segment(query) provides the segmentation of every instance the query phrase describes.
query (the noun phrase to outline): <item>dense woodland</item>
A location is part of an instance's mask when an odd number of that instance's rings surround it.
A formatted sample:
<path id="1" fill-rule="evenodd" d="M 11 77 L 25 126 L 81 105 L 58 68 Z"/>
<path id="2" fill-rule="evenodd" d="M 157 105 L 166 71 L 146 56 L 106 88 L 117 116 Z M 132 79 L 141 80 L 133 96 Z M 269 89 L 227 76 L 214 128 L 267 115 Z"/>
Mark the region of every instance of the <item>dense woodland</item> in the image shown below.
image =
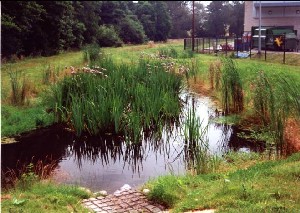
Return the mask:
<path id="1" fill-rule="evenodd" d="M 182 38 L 190 36 L 192 25 L 192 1 L 140 1 L 136 2 L 130 1 L 1 1 L 1 57 L 5 58 L 13 56 L 33 56 L 38 55 L 47 56 L 59 53 L 59 52 L 72 49 L 79 49 L 88 44 L 97 43 L 102 47 L 115 46 L 121 46 L 124 44 L 140 44 L 150 40 L 155 41 L 165 41 L 169 38 Z M 237 1 L 212 1 L 206 9 L 199 1 L 195 1 L 195 36 L 201 37 L 206 36 L 224 36 L 226 25 L 230 26 L 229 30 L 230 34 L 241 34 L 243 28 L 244 10 L 244 6 L 243 2 Z"/>

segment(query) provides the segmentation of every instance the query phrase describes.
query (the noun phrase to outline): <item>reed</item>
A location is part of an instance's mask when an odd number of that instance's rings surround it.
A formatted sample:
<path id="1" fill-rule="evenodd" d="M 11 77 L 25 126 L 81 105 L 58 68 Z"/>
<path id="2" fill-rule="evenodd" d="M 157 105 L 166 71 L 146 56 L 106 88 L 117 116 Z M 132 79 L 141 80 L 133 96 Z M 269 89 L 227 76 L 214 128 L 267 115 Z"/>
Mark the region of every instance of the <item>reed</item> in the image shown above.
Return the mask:
<path id="1" fill-rule="evenodd" d="M 11 96 L 10 101 L 12 105 L 21 106 L 27 103 L 25 102 L 28 101 L 28 96 L 30 88 L 30 85 L 24 74 L 20 71 L 15 70 L 15 71 L 10 70 L 9 75 L 11 84 L 12 92 Z"/>
<path id="2" fill-rule="evenodd" d="M 178 95 L 180 92 L 183 78 L 179 75 L 175 73 L 166 71 L 165 67 L 160 60 L 155 60 L 141 59 L 136 65 L 116 64 L 112 61 L 110 57 L 107 56 L 95 61 L 88 67 L 84 67 L 81 72 L 77 73 L 72 76 L 67 76 L 53 87 L 52 94 L 49 99 L 54 110 L 57 121 L 69 124 L 71 128 L 75 130 L 78 136 L 84 133 L 95 135 L 102 133 L 106 133 L 127 134 L 127 138 L 130 138 L 136 142 L 140 140 L 141 132 L 146 129 L 150 129 L 155 125 L 161 125 L 169 120 L 176 119 L 180 113 L 180 100 Z"/>
<path id="3" fill-rule="evenodd" d="M 254 88 L 253 97 L 254 109 L 258 116 L 263 122 L 263 124 L 268 131 L 270 131 L 274 141 L 277 156 L 285 155 L 288 148 L 284 138 L 284 131 L 287 121 L 289 117 L 293 117 L 299 120 L 300 114 L 300 100 L 299 102 L 300 94 L 300 85 L 291 78 L 284 75 L 268 75 L 264 72 L 260 71 L 257 76 L 253 84 Z"/>
<path id="4" fill-rule="evenodd" d="M 210 63 L 208 73 L 209 73 L 209 77 L 210 85 L 211 89 L 215 89 L 219 90 L 220 89 L 221 73 L 221 62 L 219 61 L 214 62 Z"/>
<path id="5" fill-rule="evenodd" d="M 244 107 L 244 97 L 241 79 L 237 68 L 232 59 L 223 57 L 225 58 L 221 58 L 222 62 L 221 79 L 222 83 L 221 85 L 223 110 L 225 114 L 229 114 L 231 112 L 242 112 Z"/>
<path id="6" fill-rule="evenodd" d="M 187 118 L 184 124 L 184 132 L 185 146 L 184 150 L 186 159 L 187 160 L 188 168 L 192 172 L 196 172 L 196 174 L 204 174 L 213 171 L 215 171 L 219 164 L 219 161 L 217 157 L 210 154 L 209 152 L 208 141 L 207 136 L 208 126 L 203 127 L 203 121 L 200 121 L 199 117 L 197 117 L 195 113 L 195 108 L 189 110 L 187 114 Z"/>
<path id="7" fill-rule="evenodd" d="M 83 49 L 83 59 L 84 61 L 90 63 L 88 64 L 92 64 L 96 61 L 100 59 L 101 55 L 101 50 L 99 45 L 95 43 L 94 44 L 86 45 Z"/>

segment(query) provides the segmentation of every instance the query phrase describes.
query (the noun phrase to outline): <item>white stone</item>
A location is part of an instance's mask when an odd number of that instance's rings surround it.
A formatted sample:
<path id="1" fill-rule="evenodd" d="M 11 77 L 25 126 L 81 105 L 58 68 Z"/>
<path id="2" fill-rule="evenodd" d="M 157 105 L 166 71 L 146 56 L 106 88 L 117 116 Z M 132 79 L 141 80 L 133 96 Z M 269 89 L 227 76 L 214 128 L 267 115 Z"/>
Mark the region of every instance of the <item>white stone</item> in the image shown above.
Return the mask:
<path id="1" fill-rule="evenodd" d="M 91 190 L 87 188 L 83 187 L 79 187 L 79 189 L 85 191 L 89 194 L 92 194 Z"/>
<path id="2" fill-rule="evenodd" d="M 93 193 L 95 194 L 93 195 L 100 196 L 98 195 L 103 196 L 107 196 L 108 195 L 107 191 L 103 190 L 102 190 L 98 192 Z"/>
<path id="3" fill-rule="evenodd" d="M 146 195 L 150 193 L 150 190 L 148 189 L 143 189 L 142 193 L 143 191 L 143 195 L 144 193 Z"/>
<path id="4" fill-rule="evenodd" d="M 119 189 L 122 191 L 126 191 L 131 189 L 131 186 L 127 184 L 125 184 Z"/>
<path id="5" fill-rule="evenodd" d="M 120 190 L 116 190 L 114 193 L 114 195 L 120 195 L 121 193 L 121 191 Z"/>

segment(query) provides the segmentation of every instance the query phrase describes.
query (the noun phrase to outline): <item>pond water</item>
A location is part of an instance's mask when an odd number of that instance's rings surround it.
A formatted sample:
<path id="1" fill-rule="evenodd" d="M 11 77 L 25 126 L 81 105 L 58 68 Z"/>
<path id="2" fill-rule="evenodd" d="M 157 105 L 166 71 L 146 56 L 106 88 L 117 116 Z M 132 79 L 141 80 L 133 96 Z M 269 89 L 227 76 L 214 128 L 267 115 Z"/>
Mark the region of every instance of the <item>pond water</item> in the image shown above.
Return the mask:
<path id="1" fill-rule="evenodd" d="M 45 166 L 50 160 L 58 162 L 53 165 L 52 178 L 57 181 L 68 184 L 77 184 L 81 186 L 86 187 L 94 191 L 105 190 L 112 193 L 126 183 L 133 187 L 138 187 L 152 178 L 167 174 L 182 174 L 186 171 L 188 163 L 187 148 L 184 142 L 183 131 L 181 126 L 165 127 L 159 137 L 154 135 L 145 137 L 141 144 L 133 145 L 127 145 L 120 136 L 107 135 L 95 137 L 85 137 L 77 138 L 70 132 L 58 125 L 55 125 L 49 128 L 45 128 L 26 136 L 20 137 L 18 143 L 2 145 L 1 153 L 2 155 L 1 167 L 4 172 L 7 168 L 14 169 L 25 163 L 43 160 Z M 184 91 L 181 95 L 184 105 L 180 123 L 184 122 L 188 110 L 194 107 L 197 116 L 202 122 L 203 128 L 207 125 L 207 138 L 210 152 L 213 154 L 221 155 L 229 150 L 257 151 L 263 147 L 252 146 L 254 144 L 236 136 L 239 131 L 236 127 L 212 122 L 211 119 L 217 116 L 213 102 L 208 97 L 204 97 L 192 92 Z M 5 185 L 6 178 L 3 172 L 0 181 Z"/>

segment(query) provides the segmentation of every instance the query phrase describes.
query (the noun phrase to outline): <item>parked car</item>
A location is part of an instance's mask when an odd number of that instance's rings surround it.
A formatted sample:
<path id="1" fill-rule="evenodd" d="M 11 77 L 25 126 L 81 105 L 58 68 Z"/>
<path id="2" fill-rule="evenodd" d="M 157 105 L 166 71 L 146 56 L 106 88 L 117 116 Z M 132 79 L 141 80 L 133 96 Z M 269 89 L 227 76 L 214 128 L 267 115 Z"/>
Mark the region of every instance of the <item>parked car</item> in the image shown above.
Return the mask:
<path id="1" fill-rule="evenodd" d="M 299 40 L 297 37 L 297 31 L 293 29 L 295 28 L 292 26 L 262 26 L 261 29 L 261 47 L 262 49 L 277 50 L 279 51 L 284 49 L 289 51 L 296 50 L 297 50 L 299 44 Z M 252 42 L 251 48 L 258 48 L 259 34 L 259 27 L 255 26 L 253 26 L 251 31 L 252 35 Z"/>

